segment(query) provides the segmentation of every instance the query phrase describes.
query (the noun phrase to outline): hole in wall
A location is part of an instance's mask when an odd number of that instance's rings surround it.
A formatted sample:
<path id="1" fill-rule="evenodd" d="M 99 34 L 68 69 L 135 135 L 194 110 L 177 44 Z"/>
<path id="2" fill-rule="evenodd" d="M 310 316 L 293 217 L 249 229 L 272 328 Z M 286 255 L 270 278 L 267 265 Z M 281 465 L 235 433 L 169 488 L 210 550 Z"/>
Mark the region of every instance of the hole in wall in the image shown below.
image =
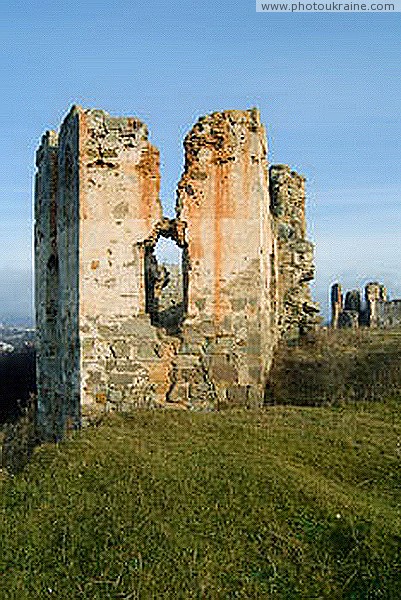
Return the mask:
<path id="1" fill-rule="evenodd" d="M 150 316 L 153 325 L 165 329 L 167 334 L 174 335 L 179 334 L 181 326 L 186 314 L 187 308 L 188 270 L 187 248 L 181 246 L 172 238 L 171 234 L 161 233 L 154 244 L 150 243 L 145 245 L 145 274 L 146 310 Z"/>
<path id="2" fill-rule="evenodd" d="M 182 269 L 182 253 L 183 251 L 173 239 L 160 236 L 154 248 L 154 252 L 158 262 L 162 264 L 168 265 L 172 265 L 178 268 L 178 269 Z"/>

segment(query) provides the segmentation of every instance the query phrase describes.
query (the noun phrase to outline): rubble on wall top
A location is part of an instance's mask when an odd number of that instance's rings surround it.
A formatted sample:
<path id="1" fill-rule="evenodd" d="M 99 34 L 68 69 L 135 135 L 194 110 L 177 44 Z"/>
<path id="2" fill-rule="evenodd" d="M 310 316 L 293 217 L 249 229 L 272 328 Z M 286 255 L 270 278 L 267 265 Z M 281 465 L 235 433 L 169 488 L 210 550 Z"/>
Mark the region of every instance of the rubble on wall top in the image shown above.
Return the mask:
<path id="1" fill-rule="evenodd" d="M 306 180 L 305 176 L 293 170 L 292 170 L 290 166 L 286 164 L 274 164 L 270 166 L 270 168 L 271 174 L 274 179 L 275 174 L 279 175 L 281 171 L 282 172 L 288 173 L 291 177 L 295 179 L 304 181 Z"/>

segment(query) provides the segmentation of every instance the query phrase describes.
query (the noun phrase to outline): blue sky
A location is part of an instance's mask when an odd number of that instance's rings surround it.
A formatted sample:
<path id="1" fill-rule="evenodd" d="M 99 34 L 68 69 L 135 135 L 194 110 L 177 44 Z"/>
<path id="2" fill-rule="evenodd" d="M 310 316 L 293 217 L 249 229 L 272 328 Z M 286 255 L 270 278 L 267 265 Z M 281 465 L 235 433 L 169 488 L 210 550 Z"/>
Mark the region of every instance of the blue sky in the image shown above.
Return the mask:
<path id="1" fill-rule="evenodd" d="M 369 280 L 382 279 L 394 297 L 401 297 L 400 253 L 401 191 L 401 42 L 401 14 L 289 14 L 255 13 L 255 1 L 147 2 L 142 4 L 119 0 L 114 2 L 40 1 L 11 2 L 3 6 L 0 27 L 1 50 L 0 139 L 0 320 L 27 319 L 32 313 L 31 273 L 32 189 L 34 152 L 43 130 L 57 127 L 71 104 L 102 108 L 114 114 L 137 115 L 148 124 L 152 142 L 160 148 L 162 160 L 162 201 L 171 213 L 183 159 L 182 138 L 199 116 L 217 109 L 259 107 L 268 131 L 271 162 L 287 163 L 307 176 L 309 233 L 316 244 L 317 273 L 314 294 L 326 311 L 329 284 L 340 278 L 346 287 L 355 287 Z"/>

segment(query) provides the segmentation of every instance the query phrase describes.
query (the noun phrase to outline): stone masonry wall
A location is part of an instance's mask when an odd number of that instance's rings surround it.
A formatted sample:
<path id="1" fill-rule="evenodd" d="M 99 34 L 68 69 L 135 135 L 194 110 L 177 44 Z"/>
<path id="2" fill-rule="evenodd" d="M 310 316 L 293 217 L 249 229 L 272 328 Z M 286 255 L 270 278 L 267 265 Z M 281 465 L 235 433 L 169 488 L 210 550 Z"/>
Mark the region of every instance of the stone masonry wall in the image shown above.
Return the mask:
<path id="1" fill-rule="evenodd" d="M 79 425 L 81 416 L 80 395 L 80 348 L 79 325 L 79 237 L 80 184 L 79 127 L 79 113 L 73 109 L 67 116 L 60 129 L 58 155 L 57 230 L 57 252 L 59 269 L 57 318 L 58 324 L 57 334 L 59 375 L 56 388 L 57 400 L 62 428 L 74 428 Z"/>
<path id="2" fill-rule="evenodd" d="M 141 243 L 162 216 L 159 198 L 159 152 L 149 143 L 147 127 L 136 118 L 114 118 L 101 111 L 84 111 L 80 110 L 80 197 L 80 319 L 79 328 L 81 343 L 81 396 L 82 408 L 86 415 L 103 407 L 123 407 L 128 401 L 137 404 L 165 395 L 168 379 L 164 357 L 169 355 L 170 344 L 161 344 L 145 310 L 144 249 Z"/>
<path id="3" fill-rule="evenodd" d="M 262 403 L 267 376 L 277 341 L 284 332 L 299 333 L 313 325 L 316 308 L 310 298 L 307 282 L 313 277 L 312 246 L 305 238 L 304 180 L 285 166 L 272 167 L 268 175 L 266 135 L 257 110 L 216 112 L 200 119 L 185 138 L 185 170 L 178 186 L 176 219 L 163 218 L 159 196 L 159 152 L 149 142 L 146 126 L 134 117 L 115 118 L 100 110 L 87 110 L 74 106 L 62 124 L 59 135 L 47 133 L 39 150 L 35 208 L 36 246 L 36 291 L 40 420 L 46 435 L 56 437 L 100 411 L 141 406 L 213 407 L 236 404 L 250 406 Z M 157 262 L 155 247 L 160 237 L 171 238 L 182 250 L 182 264 L 172 268 Z"/>
<path id="4" fill-rule="evenodd" d="M 377 308 L 377 326 L 381 328 L 401 327 L 401 299 L 397 299 L 391 301 L 379 302 Z"/>
<path id="5" fill-rule="evenodd" d="M 217 402 L 222 403 L 238 402 L 245 403 L 260 402 L 263 397 L 263 386 L 272 355 L 275 339 L 270 320 L 270 272 L 269 257 L 272 240 L 266 157 L 267 147 L 266 136 L 257 110 L 219 112 L 201 118 L 185 139 L 185 170 L 178 187 L 177 216 L 184 225 L 190 263 L 190 272 L 188 298 L 188 313 L 183 330 L 187 350 L 182 360 L 196 364 L 201 360 L 203 370 L 212 382 Z M 193 402 L 202 397 L 200 386 L 207 391 L 203 381 L 199 387 L 191 381 L 181 384 Z"/>
<path id="6" fill-rule="evenodd" d="M 56 200 L 58 180 L 58 137 L 55 132 L 49 131 L 43 136 L 36 155 L 35 204 L 35 274 L 36 322 L 41 325 L 37 328 L 36 351 L 38 359 L 37 378 L 38 395 L 40 400 L 38 407 L 41 422 L 45 425 L 48 431 L 54 431 L 59 420 L 56 393 L 59 375 L 57 326 L 58 320 L 58 267 L 57 244 L 57 212 Z"/>
<path id="7" fill-rule="evenodd" d="M 274 250 L 272 260 L 273 275 L 272 280 L 272 292 L 275 304 L 273 311 L 275 318 L 275 325 L 282 336 L 295 337 L 313 327 L 317 324 L 318 306 L 312 300 L 308 283 L 314 278 L 313 245 L 306 237 L 305 200 L 305 181 L 304 177 L 291 170 L 287 165 L 275 165 L 270 168 L 270 204 L 273 221 Z"/>

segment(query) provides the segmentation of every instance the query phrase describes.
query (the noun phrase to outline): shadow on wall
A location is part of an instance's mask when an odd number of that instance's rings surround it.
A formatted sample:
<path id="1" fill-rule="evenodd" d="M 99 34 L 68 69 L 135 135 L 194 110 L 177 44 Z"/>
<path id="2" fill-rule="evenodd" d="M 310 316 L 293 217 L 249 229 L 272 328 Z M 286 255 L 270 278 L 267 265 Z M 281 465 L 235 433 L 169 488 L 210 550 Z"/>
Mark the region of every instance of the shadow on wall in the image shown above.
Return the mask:
<path id="1" fill-rule="evenodd" d="M 33 348 L 29 348 L 23 351 L 5 355 L 0 355 L 0 424 L 16 420 L 22 415 L 23 409 L 27 406 L 31 394 L 36 394 L 35 352 Z"/>

